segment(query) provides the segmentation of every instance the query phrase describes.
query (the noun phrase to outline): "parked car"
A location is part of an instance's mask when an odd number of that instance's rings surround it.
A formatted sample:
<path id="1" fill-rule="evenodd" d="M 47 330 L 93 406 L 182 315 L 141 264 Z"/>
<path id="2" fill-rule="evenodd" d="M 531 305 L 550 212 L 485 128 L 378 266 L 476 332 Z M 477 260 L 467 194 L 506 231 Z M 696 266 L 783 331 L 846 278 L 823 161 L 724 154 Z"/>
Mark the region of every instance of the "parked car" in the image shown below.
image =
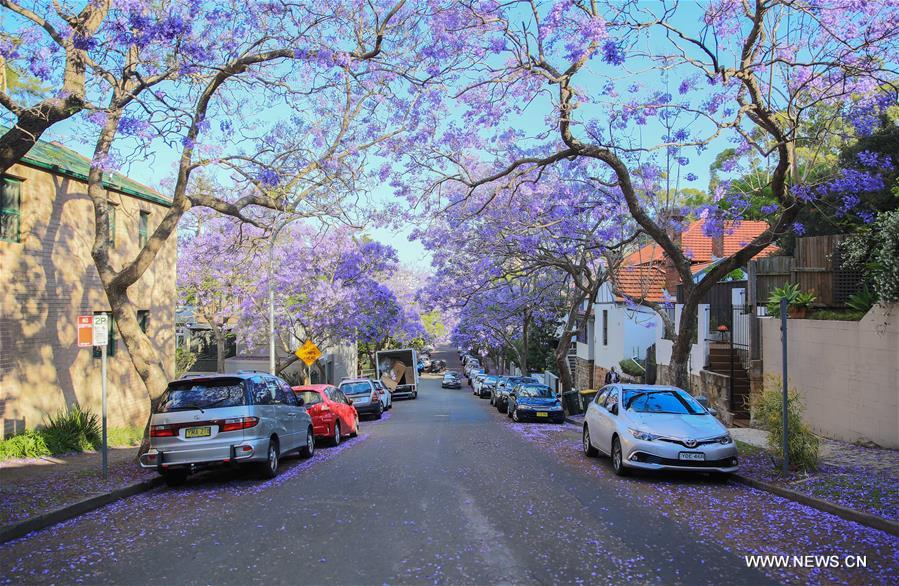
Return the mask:
<path id="1" fill-rule="evenodd" d="M 487 374 L 480 382 L 476 390 L 477 396 L 482 399 L 489 399 L 497 384 L 501 377 L 496 375 L 491 375 Z"/>
<path id="2" fill-rule="evenodd" d="M 392 409 L 392 394 L 381 381 L 377 380 L 372 381 L 375 388 L 379 394 L 379 398 L 384 406 L 384 411 Z"/>
<path id="3" fill-rule="evenodd" d="M 670 469 L 717 473 L 724 476 L 738 470 L 738 456 L 735 443 L 726 429 L 711 413 L 686 392 L 676 387 L 656 385 L 614 384 L 603 387 L 588 407 L 583 428 L 583 448 L 586 455 L 592 457 L 602 453 L 611 456 L 613 469 L 617 475 L 625 475 L 630 468 L 654 470 Z"/>
<path id="4" fill-rule="evenodd" d="M 461 389 L 461 380 L 457 372 L 453 371 L 449 371 L 444 374 L 442 382 L 441 387 L 445 389 L 450 388 L 457 389 Z"/>
<path id="5" fill-rule="evenodd" d="M 312 420 L 315 438 L 327 438 L 333 446 L 338 445 L 344 436 L 357 437 L 359 429 L 359 416 L 351 400 L 346 397 L 343 392 L 331 385 L 318 385 L 294 386 L 293 390 L 297 397 L 301 399 Z"/>
<path id="6" fill-rule="evenodd" d="M 517 422 L 530 419 L 539 421 L 543 420 L 558 423 L 564 423 L 565 419 L 564 411 L 557 395 L 549 386 L 537 383 L 523 383 L 514 387 L 508 396 L 507 404 L 507 415 Z"/>
<path id="7" fill-rule="evenodd" d="M 373 381 L 369 379 L 348 379 L 340 382 L 339 389 L 352 403 L 360 417 L 366 415 L 374 416 L 375 419 L 380 419 L 384 411 L 384 407 Z"/>
<path id="8" fill-rule="evenodd" d="M 446 362 L 442 360 L 438 360 L 436 361 L 432 361 L 429 372 L 434 373 L 439 373 L 445 371 L 446 367 Z"/>
<path id="9" fill-rule="evenodd" d="M 210 465 L 251 463 L 257 466 L 262 477 L 271 478 L 277 475 L 281 456 L 297 449 L 304 458 L 312 457 L 315 449 L 312 419 L 295 396 L 289 385 L 278 377 L 262 373 L 239 373 L 188 378 L 172 381 L 160 398 L 151 416 L 149 432 L 150 448 L 140 459 L 141 467 L 157 469 L 169 485 L 181 485 L 191 472 Z"/>
<path id="10" fill-rule="evenodd" d="M 496 386 L 492 395 L 491 402 L 497 409 L 500 413 L 505 413 L 507 409 L 507 404 L 508 396 L 514 386 L 524 383 L 538 383 L 536 378 L 525 376 L 514 376 L 510 377 L 504 377 Z"/>
<path id="11" fill-rule="evenodd" d="M 481 372 L 474 375 L 472 382 L 473 394 L 478 395 L 480 387 L 483 381 L 488 375 L 484 372 Z"/>

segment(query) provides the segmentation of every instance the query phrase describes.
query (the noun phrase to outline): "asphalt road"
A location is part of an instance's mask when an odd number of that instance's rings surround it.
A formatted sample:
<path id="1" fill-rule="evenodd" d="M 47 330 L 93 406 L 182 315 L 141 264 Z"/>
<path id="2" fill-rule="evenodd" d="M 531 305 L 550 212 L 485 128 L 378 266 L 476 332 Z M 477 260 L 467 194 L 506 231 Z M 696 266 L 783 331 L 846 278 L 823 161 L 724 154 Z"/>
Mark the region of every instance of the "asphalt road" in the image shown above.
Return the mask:
<path id="1" fill-rule="evenodd" d="M 288 460 L 279 478 L 264 483 L 248 475 L 206 474 L 177 489 L 159 488 L 0 548 L 3 583 L 232 584 L 388 584 L 599 583 L 764 584 L 772 580 L 758 571 L 747 569 L 741 555 L 640 499 L 623 496 L 622 490 L 646 490 L 645 486 L 569 464 L 516 431 L 517 427 L 467 390 L 441 390 L 438 376 L 424 378 L 418 400 L 398 402 L 381 422 L 363 422 L 361 436 L 336 448 L 321 449 L 312 461 Z M 575 453 L 572 461 L 603 470 L 608 462 L 588 460 Z M 576 442 L 576 431 L 551 431 Z M 701 490 L 726 490 L 707 482 Z M 675 501 L 670 506 L 696 506 Z M 442 356 L 456 362 L 454 353 Z"/>

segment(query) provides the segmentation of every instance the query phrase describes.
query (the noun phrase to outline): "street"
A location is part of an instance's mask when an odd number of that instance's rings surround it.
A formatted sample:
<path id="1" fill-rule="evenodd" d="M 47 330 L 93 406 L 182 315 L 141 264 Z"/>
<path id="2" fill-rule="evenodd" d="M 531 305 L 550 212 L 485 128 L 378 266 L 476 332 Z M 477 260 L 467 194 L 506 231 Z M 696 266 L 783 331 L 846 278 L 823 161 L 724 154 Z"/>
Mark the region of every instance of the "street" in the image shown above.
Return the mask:
<path id="1" fill-rule="evenodd" d="M 251 475 L 218 471 L 192 477 L 182 489 L 158 488 L 0 547 L 4 583 L 193 583 L 364 584 L 413 583 L 455 584 L 522 583 L 719 583 L 756 584 L 799 579 L 796 574 L 769 576 L 747 567 L 742 555 L 756 552 L 815 553 L 820 546 L 831 552 L 867 553 L 870 574 L 833 575 L 857 583 L 889 582 L 896 540 L 874 530 L 860 529 L 856 537 L 793 503 L 732 484 L 720 485 L 704 479 L 663 477 L 620 479 L 612 476 L 606 459 L 588 460 L 577 451 L 579 431 L 572 426 L 515 424 L 464 389 L 442 391 L 436 375 L 425 376 L 418 400 L 400 402 L 380 421 L 363 421 L 361 436 L 333 448 L 322 448 L 310 462 L 291 457 L 277 478 L 262 483 Z M 443 352 L 451 367 L 457 364 L 455 353 Z M 738 517 L 740 530 L 727 525 Z"/>

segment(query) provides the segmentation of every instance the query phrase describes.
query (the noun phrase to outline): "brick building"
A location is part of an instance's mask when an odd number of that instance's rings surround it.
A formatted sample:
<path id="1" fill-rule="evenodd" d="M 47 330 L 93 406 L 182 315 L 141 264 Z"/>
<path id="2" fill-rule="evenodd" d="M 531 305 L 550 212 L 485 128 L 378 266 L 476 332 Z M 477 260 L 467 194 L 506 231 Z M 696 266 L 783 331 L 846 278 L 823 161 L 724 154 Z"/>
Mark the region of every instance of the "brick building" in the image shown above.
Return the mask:
<path id="1" fill-rule="evenodd" d="M 19 164 L 14 165 L 3 179 L 0 224 L 0 415 L 3 437 L 44 423 L 47 416 L 74 404 L 100 412 L 100 362 L 91 349 L 76 348 L 76 317 L 110 310 L 90 253 L 94 235 L 94 210 L 87 193 L 88 159 L 58 144 L 39 141 Z M 168 199 L 148 187 L 114 173 L 104 181 L 113 208 L 111 236 L 111 261 L 115 267 L 134 257 L 171 205 Z M 147 273 L 129 292 L 140 311 L 139 318 L 162 354 L 167 370 L 172 371 L 175 345 L 174 332 L 176 241 L 171 238 Z M 149 409 L 146 391 L 130 361 L 125 345 L 112 327 L 109 350 L 109 425 L 144 424 Z"/>

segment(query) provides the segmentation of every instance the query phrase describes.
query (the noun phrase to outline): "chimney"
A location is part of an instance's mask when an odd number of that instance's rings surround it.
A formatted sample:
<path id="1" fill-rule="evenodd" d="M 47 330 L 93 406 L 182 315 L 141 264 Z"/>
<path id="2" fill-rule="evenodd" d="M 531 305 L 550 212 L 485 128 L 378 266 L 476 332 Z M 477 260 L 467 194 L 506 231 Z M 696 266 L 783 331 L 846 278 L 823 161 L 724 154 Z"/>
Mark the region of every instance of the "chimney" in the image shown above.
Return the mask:
<path id="1" fill-rule="evenodd" d="M 682 232 L 684 228 L 685 217 L 681 214 L 679 210 L 669 210 L 663 218 L 666 233 L 676 247 L 680 248 L 682 244 Z M 673 261 L 665 253 L 663 264 L 663 268 L 665 275 L 665 289 L 670 297 L 677 299 L 678 290 L 678 286 L 681 282 L 681 278 Z"/>
<path id="2" fill-rule="evenodd" d="M 723 232 L 712 237 L 712 257 L 716 259 L 724 258 L 724 237 Z"/>

